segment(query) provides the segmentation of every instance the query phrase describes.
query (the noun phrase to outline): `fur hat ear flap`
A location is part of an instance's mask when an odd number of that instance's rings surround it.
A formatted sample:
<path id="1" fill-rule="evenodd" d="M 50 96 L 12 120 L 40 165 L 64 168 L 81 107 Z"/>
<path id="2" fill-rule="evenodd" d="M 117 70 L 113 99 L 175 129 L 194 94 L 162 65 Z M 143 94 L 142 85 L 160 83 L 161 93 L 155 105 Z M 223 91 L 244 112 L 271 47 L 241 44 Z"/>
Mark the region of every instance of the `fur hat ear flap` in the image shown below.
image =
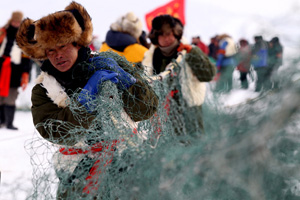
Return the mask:
<path id="1" fill-rule="evenodd" d="M 41 59 L 45 57 L 44 56 L 45 53 L 43 49 L 39 43 L 35 40 L 35 22 L 31 19 L 27 18 L 23 20 L 23 21 L 19 28 L 18 32 L 16 36 L 16 41 L 19 47 L 29 56 L 37 59 Z"/>
<path id="2" fill-rule="evenodd" d="M 21 25 L 18 32 L 16 37 L 18 45 L 23 51 L 31 57 L 37 59 L 43 60 L 47 59 L 46 49 L 53 48 L 57 46 L 75 42 L 81 46 L 87 46 L 91 43 L 92 39 L 93 26 L 89 15 L 83 6 L 73 1 L 69 6 L 66 7 L 66 10 L 53 13 L 34 22 L 33 20 L 29 19 L 24 20 Z"/>
<path id="3" fill-rule="evenodd" d="M 83 6 L 73 1 L 70 5 L 65 8 L 66 11 L 70 11 L 76 19 L 80 26 L 82 30 L 82 33 L 80 38 L 77 42 L 77 44 L 84 46 L 88 46 L 92 41 L 93 28 L 92 21 L 91 17 Z"/>

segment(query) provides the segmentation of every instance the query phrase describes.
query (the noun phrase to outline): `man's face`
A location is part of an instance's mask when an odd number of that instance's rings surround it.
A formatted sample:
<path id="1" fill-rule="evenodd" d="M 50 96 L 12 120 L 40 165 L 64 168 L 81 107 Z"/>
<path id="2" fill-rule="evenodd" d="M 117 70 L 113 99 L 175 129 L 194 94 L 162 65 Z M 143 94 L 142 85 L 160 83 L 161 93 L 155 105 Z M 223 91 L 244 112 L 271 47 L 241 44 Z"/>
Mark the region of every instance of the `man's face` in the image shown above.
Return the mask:
<path id="1" fill-rule="evenodd" d="M 170 32 L 163 33 L 163 35 L 159 35 L 158 38 L 158 40 L 159 46 L 163 47 L 167 47 L 174 43 L 176 39 L 172 31 L 168 31 Z"/>
<path id="2" fill-rule="evenodd" d="M 57 46 L 53 47 L 46 50 L 46 54 L 49 60 L 54 67 L 61 72 L 65 72 L 67 71 L 73 66 L 77 59 L 78 55 L 79 46 L 74 46 L 74 45 L 70 43 L 65 45 Z"/>

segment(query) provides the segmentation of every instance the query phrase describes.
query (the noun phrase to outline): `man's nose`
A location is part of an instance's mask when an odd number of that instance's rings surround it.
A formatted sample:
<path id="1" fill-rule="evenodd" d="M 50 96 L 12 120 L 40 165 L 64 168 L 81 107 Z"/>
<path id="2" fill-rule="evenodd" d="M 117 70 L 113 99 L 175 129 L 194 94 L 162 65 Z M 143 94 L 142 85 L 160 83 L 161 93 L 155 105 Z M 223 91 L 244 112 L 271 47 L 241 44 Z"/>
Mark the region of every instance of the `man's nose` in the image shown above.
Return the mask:
<path id="1" fill-rule="evenodd" d="M 56 53 L 56 59 L 58 59 L 62 58 L 62 54 L 63 56 L 62 51 L 58 50 L 57 50 Z"/>

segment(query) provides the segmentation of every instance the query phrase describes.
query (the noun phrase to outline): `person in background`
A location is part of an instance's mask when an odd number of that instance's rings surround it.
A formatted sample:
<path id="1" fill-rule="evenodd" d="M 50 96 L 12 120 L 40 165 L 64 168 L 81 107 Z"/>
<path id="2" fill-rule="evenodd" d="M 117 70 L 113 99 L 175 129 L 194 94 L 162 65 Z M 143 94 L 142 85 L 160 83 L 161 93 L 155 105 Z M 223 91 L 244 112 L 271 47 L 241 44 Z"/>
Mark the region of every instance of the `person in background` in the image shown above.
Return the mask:
<path id="1" fill-rule="evenodd" d="M 209 52 L 208 56 L 215 61 L 217 60 L 218 44 L 217 37 L 219 35 L 217 35 L 213 37 L 212 36 L 210 40 L 210 44 L 208 45 L 209 51 Z"/>
<path id="2" fill-rule="evenodd" d="M 147 42 L 145 38 L 146 34 L 142 29 L 142 22 L 133 12 L 129 12 L 123 16 L 119 17 L 115 22 L 111 24 L 110 29 L 107 33 L 105 41 L 102 45 L 99 51 L 102 52 L 106 51 L 111 50 L 119 54 L 124 56 L 130 62 L 137 63 L 141 63 L 144 56 L 144 53 L 148 50 L 147 46 L 148 46 Z"/>
<path id="3" fill-rule="evenodd" d="M 270 70 L 268 66 L 268 45 L 266 41 L 264 41 L 263 37 L 259 35 L 258 36 L 254 36 L 254 40 L 255 42 L 252 48 L 251 52 L 252 56 L 251 63 L 253 66 L 257 74 L 257 78 L 255 91 L 258 92 L 262 91 L 264 89 L 268 89 L 270 86 L 270 79 L 269 81 L 270 74 Z"/>
<path id="4" fill-rule="evenodd" d="M 276 77 L 278 76 L 277 72 L 280 67 L 283 63 L 283 47 L 281 43 L 280 42 L 278 37 L 274 37 L 269 41 L 268 52 L 268 66 L 270 69 L 270 79 L 273 84 L 274 89 L 279 87 L 279 83 L 277 79 L 276 81 Z"/>
<path id="5" fill-rule="evenodd" d="M 169 78 L 169 84 L 167 89 L 172 100 L 170 101 L 168 105 L 171 109 L 169 114 L 172 125 L 173 123 L 174 132 L 180 136 L 187 134 L 191 136 L 198 137 L 204 133 L 204 129 L 202 117 L 202 108 L 201 106 L 204 100 L 206 91 L 206 83 L 212 80 L 215 74 L 215 66 L 211 63 L 206 55 L 197 47 L 187 44 L 182 37 L 184 28 L 180 20 L 169 15 L 159 15 L 152 20 L 152 29 L 149 34 L 149 37 L 152 43 L 151 47 L 146 53 L 142 63 L 146 68 L 147 74 L 151 76 L 156 75 L 169 69 L 168 64 L 172 63 L 178 57 L 178 53 L 182 53 L 184 59 L 182 64 L 179 64 L 179 67 L 175 67 Z M 182 117 L 184 121 L 184 125 L 175 120 Z M 182 95 L 183 101 L 179 100 Z M 182 131 L 186 128 L 186 132 Z M 176 83 L 180 82 L 179 85 Z"/>
<path id="6" fill-rule="evenodd" d="M 209 54 L 209 50 L 206 44 L 205 44 L 201 41 L 200 36 L 195 36 L 197 37 L 193 37 L 192 40 L 192 44 L 199 47 L 205 55 L 208 55 Z"/>
<path id="7" fill-rule="evenodd" d="M 239 47 L 237 55 L 237 60 L 238 66 L 237 64 L 237 69 L 240 73 L 241 88 L 246 89 L 248 88 L 247 74 L 248 76 L 251 65 L 251 48 L 248 41 L 245 39 L 240 39 L 239 42 Z"/>
<path id="8" fill-rule="evenodd" d="M 274 37 L 269 41 L 268 56 L 268 65 L 274 73 L 275 72 L 276 72 L 283 63 L 283 47 L 281 43 L 280 42 L 278 37 Z"/>
<path id="9" fill-rule="evenodd" d="M 113 155 L 117 145 L 111 141 L 103 141 L 98 137 L 105 134 L 102 130 L 102 121 L 93 122 L 97 119 L 97 105 L 93 101 L 103 94 L 99 87 L 102 83 L 108 81 L 118 90 L 124 111 L 133 122 L 149 119 L 157 110 L 158 98 L 150 85 L 132 65 L 116 53 L 93 53 L 88 46 L 91 42 L 93 27 L 91 19 L 84 7 L 76 2 L 72 2 L 62 11 L 55 12 L 38 20 L 27 19 L 23 21 L 17 35 L 17 42 L 21 49 L 32 58 L 43 60 L 41 68 L 42 72 L 37 79 L 36 84 L 32 90 L 32 112 L 33 122 L 40 135 L 51 143 L 62 145 L 68 149 L 80 149 L 84 151 L 91 148 L 99 149 L 100 153 Z M 57 199 L 99 199 L 97 187 L 100 182 L 96 174 L 102 173 L 95 170 L 98 162 L 105 167 L 105 163 L 97 153 L 91 151 L 84 156 L 77 164 L 75 169 L 60 169 L 56 171 L 60 181 L 57 192 Z M 105 152 L 107 148 L 98 148 L 106 144 L 112 146 Z M 62 155 L 69 156 L 68 151 L 60 151 Z M 95 138 L 91 138 L 94 132 L 98 133 Z M 112 111 L 108 109 L 107 114 Z M 101 108 L 105 113 L 105 108 Z M 58 162 L 63 163 L 63 159 Z"/>
<path id="10" fill-rule="evenodd" d="M 217 81 L 215 90 L 219 92 L 229 92 L 232 88 L 232 76 L 234 69 L 237 65 L 235 57 L 237 53 L 237 49 L 234 41 L 230 36 L 226 34 L 222 34 L 217 37 L 219 49 L 218 49 L 216 65 L 219 73 L 220 73 L 219 79 Z"/>
<path id="11" fill-rule="evenodd" d="M 23 12 L 17 11 L 13 12 L 11 17 L 5 26 L 0 29 L 0 121 L 1 125 L 5 125 L 7 129 L 14 130 L 19 129 L 13 125 L 14 118 L 16 109 L 16 100 L 18 96 L 18 89 L 21 85 L 23 91 L 25 90 L 29 81 L 29 75 L 31 68 L 32 63 L 29 57 L 25 56 L 17 45 L 16 42 L 16 35 L 23 18 Z"/>

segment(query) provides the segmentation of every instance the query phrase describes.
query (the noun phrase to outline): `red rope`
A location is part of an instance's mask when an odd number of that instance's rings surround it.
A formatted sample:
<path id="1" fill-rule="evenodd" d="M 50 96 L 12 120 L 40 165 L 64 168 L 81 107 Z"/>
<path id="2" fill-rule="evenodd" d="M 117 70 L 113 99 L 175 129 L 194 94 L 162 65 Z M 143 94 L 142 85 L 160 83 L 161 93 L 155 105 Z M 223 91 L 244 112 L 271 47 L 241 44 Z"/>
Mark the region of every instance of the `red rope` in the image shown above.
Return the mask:
<path id="1" fill-rule="evenodd" d="M 60 148 L 59 151 L 64 155 L 88 154 L 90 153 L 94 154 L 95 153 L 102 152 L 98 159 L 95 162 L 89 172 L 89 174 L 85 179 L 87 182 L 83 190 L 84 193 L 89 194 L 94 194 L 98 189 L 100 185 L 100 181 L 99 179 L 101 172 L 102 174 L 101 168 L 105 169 L 112 161 L 113 159 L 113 153 L 115 150 L 115 148 L 120 141 L 118 140 L 113 140 L 110 144 L 107 142 L 101 142 L 97 143 L 90 147 L 86 149 L 78 148 Z"/>

